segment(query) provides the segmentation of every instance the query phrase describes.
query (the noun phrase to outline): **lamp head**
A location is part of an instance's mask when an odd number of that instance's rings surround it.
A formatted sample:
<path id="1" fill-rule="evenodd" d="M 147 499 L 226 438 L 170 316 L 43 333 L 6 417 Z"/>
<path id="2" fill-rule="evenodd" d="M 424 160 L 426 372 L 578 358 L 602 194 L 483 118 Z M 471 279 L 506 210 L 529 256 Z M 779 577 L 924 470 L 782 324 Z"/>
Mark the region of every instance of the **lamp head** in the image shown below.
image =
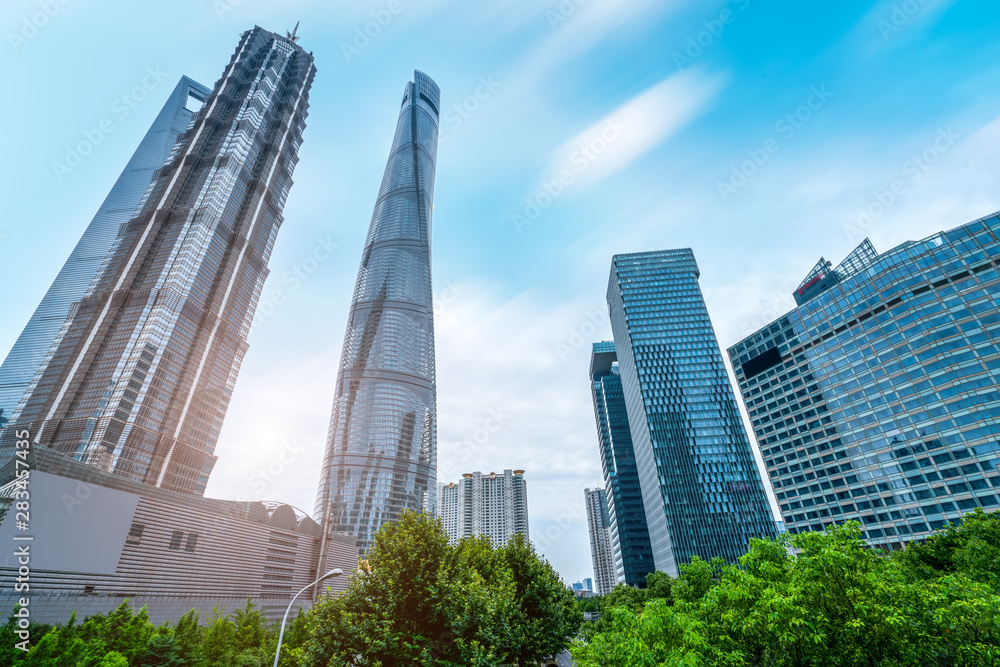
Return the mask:
<path id="1" fill-rule="evenodd" d="M 319 581 L 323 581 L 328 579 L 342 575 L 343 571 L 339 568 L 336 568 L 331 570 L 322 576 Z"/>

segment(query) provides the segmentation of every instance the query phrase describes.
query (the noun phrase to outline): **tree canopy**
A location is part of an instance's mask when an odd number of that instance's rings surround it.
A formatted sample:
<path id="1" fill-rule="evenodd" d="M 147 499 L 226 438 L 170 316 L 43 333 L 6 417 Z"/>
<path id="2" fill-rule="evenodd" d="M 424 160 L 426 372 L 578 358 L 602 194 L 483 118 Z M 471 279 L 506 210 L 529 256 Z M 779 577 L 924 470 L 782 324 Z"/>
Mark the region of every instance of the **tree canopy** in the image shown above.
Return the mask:
<path id="1" fill-rule="evenodd" d="M 617 588 L 601 602 L 602 619 L 570 649 L 580 667 L 602 666 L 707 665 L 799 667 L 822 665 L 853 666 L 1000 665 L 1000 514 L 987 515 L 978 509 L 957 526 L 950 526 L 922 544 L 912 544 L 901 551 L 888 553 L 866 547 L 858 523 L 830 527 L 827 531 L 781 536 L 777 541 L 753 540 L 747 553 L 734 565 L 696 559 L 680 568 L 679 578 L 653 595 L 646 591 L 626 592 Z"/>

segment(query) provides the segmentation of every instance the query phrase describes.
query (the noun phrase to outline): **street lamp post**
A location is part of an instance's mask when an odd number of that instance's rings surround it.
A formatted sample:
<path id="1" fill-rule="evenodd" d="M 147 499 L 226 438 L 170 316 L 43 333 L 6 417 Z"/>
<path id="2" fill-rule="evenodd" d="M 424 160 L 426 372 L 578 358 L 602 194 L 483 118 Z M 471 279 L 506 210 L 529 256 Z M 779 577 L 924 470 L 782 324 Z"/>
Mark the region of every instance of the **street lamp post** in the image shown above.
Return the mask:
<path id="1" fill-rule="evenodd" d="M 283 617 L 280 629 L 279 636 L 274 663 L 274 667 L 278 667 L 281 647 L 287 618 L 295 601 L 303 592 L 325 580 L 342 575 L 343 571 L 338 568 L 331 570 L 315 581 L 302 588 L 292 599 L 289 604 Z"/>

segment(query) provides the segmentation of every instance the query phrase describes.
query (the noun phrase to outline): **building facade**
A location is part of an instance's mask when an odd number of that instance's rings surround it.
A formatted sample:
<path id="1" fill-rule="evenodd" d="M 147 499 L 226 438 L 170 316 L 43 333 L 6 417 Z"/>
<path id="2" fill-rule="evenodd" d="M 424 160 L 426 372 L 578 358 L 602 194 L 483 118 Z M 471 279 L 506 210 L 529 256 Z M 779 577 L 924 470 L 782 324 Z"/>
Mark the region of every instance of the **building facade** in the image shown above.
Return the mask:
<path id="1" fill-rule="evenodd" d="M 798 307 L 731 347 L 728 351 L 788 532 L 815 531 L 851 519 L 860 521 L 869 544 L 896 549 L 906 542 L 924 537 L 977 506 L 993 512 L 1000 504 L 1000 346 L 1000 221 L 996 214 L 878 255 L 867 240 L 835 269 L 822 259 L 795 292 Z"/>
<path id="2" fill-rule="evenodd" d="M 214 451 L 242 359 L 248 348 L 246 339 L 267 270 L 267 263 L 279 228 L 307 116 L 309 92 L 315 73 L 312 55 L 288 38 L 256 27 L 242 34 L 234 55 L 215 86 L 154 177 L 129 221 L 121 226 L 111 250 L 84 297 L 73 304 L 67 320 L 2 436 L 9 449 L 14 431 L 28 430 L 33 441 L 128 479 L 186 493 L 202 495 L 215 462 Z"/>
<path id="3" fill-rule="evenodd" d="M 655 567 L 676 577 L 679 565 L 696 555 L 706 560 L 718 556 L 732 563 L 745 552 L 751 537 L 776 537 L 775 525 L 714 331 L 698 284 L 699 270 L 690 249 L 616 255 L 613 259 L 607 298 Z"/>
<path id="4" fill-rule="evenodd" d="M 463 538 L 484 535 L 489 537 L 495 546 L 501 546 L 517 533 L 529 540 L 527 493 L 524 471 L 507 469 L 501 474 L 476 472 L 464 474 L 460 482 L 438 483 L 438 493 L 437 514 L 450 536 L 450 541 L 454 544 Z"/>
<path id="5" fill-rule="evenodd" d="M 439 120 L 440 91 L 434 82 L 419 70 L 405 88 L 395 136 L 370 225 L 352 300 L 336 384 L 327 442 L 314 516 L 329 532 L 344 532 L 358 536 L 360 553 L 365 554 L 378 528 L 407 509 L 434 511 L 436 472 L 436 387 L 431 265 L 431 221 Z"/>
<path id="6" fill-rule="evenodd" d="M 134 610 L 145 606 L 153 623 L 173 622 L 192 609 L 199 610 L 202 619 L 210 619 L 217 603 L 231 613 L 251 599 L 272 621 L 281 617 L 294 594 L 313 580 L 322 537 L 319 525 L 301 511 L 283 503 L 216 500 L 154 487 L 102 471 L 42 446 L 31 447 L 29 479 L 20 482 L 31 498 L 30 531 L 18 531 L 14 509 L 8 509 L 19 487 L 13 460 L 0 470 L 0 538 L 11 544 L 29 544 L 30 589 L 27 593 L 32 622 L 65 623 L 75 610 L 78 618 L 111 611 L 127 599 Z M 358 563 L 355 538 L 335 534 L 329 538 L 322 569 L 342 568 L 344 575 L 323 582 L 323 591 L 343 592 Z M 7 615 L 25 594 L 14 591 L 19 565 L 13 548 L 0 556 L 0 608 Z M 13 542 L 13 538 L 31 535 L 31 542 Z M 310 605 L 308 597 L 298 599 L 303 608 Z"/>
<path id="7" fill-rule="evenodd" d="M 587 515 L 594 574 L 597 584 L 597 588 L 595 592 L 599 595 L 606 595 L 613 589 L 618 582 L 615 567 L 615 554 L 612 545 L 611 522 L 608 509 L 609 504 L 604 489 L 589 489 L 585 490 L 585 503 Z"/>
<path id="8" fill-rule="evenodd" d="M 614 342 L 606 341 L 593 344 L 590 372 L 592 392 L 605 486 L 616 582 L 642 588 L 646 587 L 646 575 L 655 570 L 632 439 Z"/>
<path id="9" fill-rule="evenodd" d="M 19 336 L 0 367 L 0 411 L 5 418 L 10 419 L 43 362 L 75 303 L 83 298 L 114 244 L 120 227 L 129 221 L 158 169 L 162 166 L 180 134 L 186 130 L 193 116 L 193 110 L 199 107 L 212 91 L 186 77 L 182 77 L 112 188 Z M 0 450 L 0 463 L 5 462 L 12 453 L 9 447 Z"/>

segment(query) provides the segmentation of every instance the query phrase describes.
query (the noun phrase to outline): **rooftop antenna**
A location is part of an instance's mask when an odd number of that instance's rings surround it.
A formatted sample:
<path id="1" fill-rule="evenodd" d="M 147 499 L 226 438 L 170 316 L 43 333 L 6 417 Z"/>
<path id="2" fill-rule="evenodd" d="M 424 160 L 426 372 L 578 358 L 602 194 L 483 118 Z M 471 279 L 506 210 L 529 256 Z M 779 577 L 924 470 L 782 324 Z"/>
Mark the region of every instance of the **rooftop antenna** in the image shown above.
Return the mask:
<path id="1" fill-rule="evenodd" d="M 298 41 L 297 30 L 299 26 L 300 22 L 298 20 L 292 32 L 288 33 L 286 30 L 286 37 L 294 43 Z"/>

